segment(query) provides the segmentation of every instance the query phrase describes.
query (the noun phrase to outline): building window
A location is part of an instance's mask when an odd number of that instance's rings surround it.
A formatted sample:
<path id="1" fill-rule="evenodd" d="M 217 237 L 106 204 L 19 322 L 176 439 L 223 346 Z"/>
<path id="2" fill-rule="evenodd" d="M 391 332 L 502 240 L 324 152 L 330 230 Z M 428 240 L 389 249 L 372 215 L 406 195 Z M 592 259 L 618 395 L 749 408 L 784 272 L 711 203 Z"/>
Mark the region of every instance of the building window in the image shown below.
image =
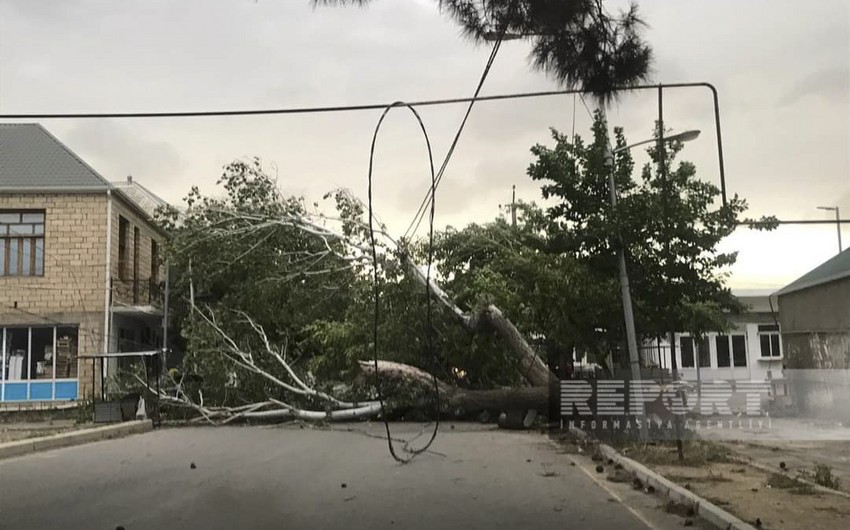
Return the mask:
<path id="1" fill-rule="evenodd" d="M 0 376 L 8 382 L 34 380 L 45 380 L 77 378 L 77 360 L 78 328 L 71 326 L 34 326 L 32 327 L 18 327 L 0 328 L 0 344 L 4 345 L 0 353 Z"/>
<path id="2" fill-rule="evenodd" d="M 118 252 L 118 276 L 120 280 L 127 280 L 127 262 L 128 258 L 127 253 L 128 250 L 127 245 L 128 231 L 129 227 L 127 219 L 119 215 L 119 229 Z"/>
<path id="3" fill-rule="evenodd" d="M 694 349 L 694 343 L 692 337 L 686 335 L 685 337 L 681 337 L 680 344 L 682 368 L 692 368 L 695 366 Z"/>
<path id="4" fill-rule="evenodd" d="M 136 305 L 140 300 L 139 280 L 139 264 L 140 242 L 140 231 L 138 227 L 134 227 L 133 235 L 134 239 L 133 244 L 133 301 Z"/>
<path id="5" fill-rule="evenodd" d="M 710 368 L 711 364 L 709 340 L 705 338 L 698 340 L 690 336 L 683 336 L 680 341 L 682 358 L 682 368 L 693 368 L 698 360 L 700 368 Z"/>
<path id="6" fill-rule="evenodd" d="M 731 365 L 730 337 L 727 335 L 717 335 L 715 338 L 716 349 L 717 353 L 717 360 L 718 368 L 723 368 L 730 367 Z"/>
<path id="7" fill-rule="evenodd" d="M 781 357 L 780 337 L 779 326 L 777 325 L 758 325 L 758 333 L 760 345 L 760 351 L 761 357 L 769 358 L 770 357 L 776 358 Z"/>
<path id="8" fill-rule="evenodd" d="M 698 354 L 699 366 L 702 368 L 711 368 L 710 343 L 707 337 L 706 337 L 698 341 L 694 340 L 697 344 L 698 350 Z"/>
<path id="9" fill-rule="evenodd" d="M 715 337 L 716 348 L 717 352 L 717 362 L 719 368 L 733 367 L 743 367 L 747 366 L 746 348 L 746 339 L 745 335 L 735 334 L 737 335 L 719 335 Z"/>
<path id="10" fill-rule="evenodd" d="M 733 362 L 735 367 L 747 367 L 746 335 L 733 335 L 732 340 Z"/>
<path id="11" fill-rule="evenodd" d="M 150 278 L 152 284 L 156 284 L 158 281 L 159 257 L 158 249 L 158 245 L 157 240 L 151 239 L 151 256 L 150 260 L 151 264 Z"/>
<path id="12" fill-rule="evenodd" d="M 44 255 L 45 211 L 16 211 L 0 210 L 0 276 L 44 276 Z"/>
<path id="13" fill-rule="evenodd" d="M 140 232 L 138 227 L 134 227 L 133 232 L 133 280 L 137 282 L 139 275 L 139 260 L 140 238 Z"/>

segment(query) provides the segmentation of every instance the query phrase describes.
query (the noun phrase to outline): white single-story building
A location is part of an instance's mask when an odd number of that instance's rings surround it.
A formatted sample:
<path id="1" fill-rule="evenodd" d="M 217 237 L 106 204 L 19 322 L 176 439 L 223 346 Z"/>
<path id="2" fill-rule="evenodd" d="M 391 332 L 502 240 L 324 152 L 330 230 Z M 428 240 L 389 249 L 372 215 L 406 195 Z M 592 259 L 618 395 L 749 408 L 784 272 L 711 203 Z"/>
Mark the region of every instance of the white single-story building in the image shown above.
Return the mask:
<path id="1" fill-rule="evenodd" d="M 740 380 L 757 381 L 783 379 L 783 352 L 780 334 L 778 307 L 775 297 L 771 297 L 775 289 L 747 290 L 733 290 L 733 294 L 748 308 L 739 315 L 729 315 L 731 329 L 725 333 L 709 332 L 700 341 L 687 333 L 676 333 L 676 359 L 681 379 L 689 381 Z M 645 365 L 656 367 L 670 371 L 672 366 L 669 340 L 653 341 L 644 341 L 641 350 Z"/>

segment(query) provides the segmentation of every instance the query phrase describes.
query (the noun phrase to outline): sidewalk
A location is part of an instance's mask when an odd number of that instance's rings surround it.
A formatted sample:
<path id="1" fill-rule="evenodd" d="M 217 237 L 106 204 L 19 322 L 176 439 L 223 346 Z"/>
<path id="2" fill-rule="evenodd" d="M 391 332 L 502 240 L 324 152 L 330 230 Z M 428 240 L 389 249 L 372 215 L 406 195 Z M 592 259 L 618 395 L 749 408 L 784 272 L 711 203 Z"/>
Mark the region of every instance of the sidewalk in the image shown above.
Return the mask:
<path id="1" fill-rule="evenodd" d="M 139 420 L 86 429 L 72 430 L 51 435 L 17 440 L 5 443 L 0 443 L 0 459 L 15 457 L 37 452 L 121 437 L 133 434 L 147 432 L 152 430 L 152 422 L 148 420 Z"/>
<path id="2" fill-rule="evenodd" d="M 56 420 L 48 422 L 38 422 L 32 421 L 22 422 L 0 423 L 0 444 L 31 438 L 47 436 L 84 428 L 94 426 L 92 425 L 77 425 L 74 420 L 66 419 L 64 420 Z"/>

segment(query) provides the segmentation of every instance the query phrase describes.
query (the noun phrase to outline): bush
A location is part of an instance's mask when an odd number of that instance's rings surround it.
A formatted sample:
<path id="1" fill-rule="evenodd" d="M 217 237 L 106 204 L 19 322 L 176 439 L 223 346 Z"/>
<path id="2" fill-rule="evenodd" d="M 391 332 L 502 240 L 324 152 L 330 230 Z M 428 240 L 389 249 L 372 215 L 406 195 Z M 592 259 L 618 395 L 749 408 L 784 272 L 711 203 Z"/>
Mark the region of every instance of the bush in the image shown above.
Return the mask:
<path id="1" fill-rule="evenodd" d="M 795 494 L 814 494 L 814 488 L 810 485 L 783 474 L 773 473 L 768 477 L 767 484 L 770 486 L 775 488 L 786 489 Z"/>
<path id="2" fill-rule="evenodd" d="M 816 464 L 814 470 L 814 474 L 813 478 L 814 482 L 820 485 L 831 489 L 838 490 L 840 487 L 840 479 L 832 474 L 832 469 L 830 466 L 823 464 Z"/>

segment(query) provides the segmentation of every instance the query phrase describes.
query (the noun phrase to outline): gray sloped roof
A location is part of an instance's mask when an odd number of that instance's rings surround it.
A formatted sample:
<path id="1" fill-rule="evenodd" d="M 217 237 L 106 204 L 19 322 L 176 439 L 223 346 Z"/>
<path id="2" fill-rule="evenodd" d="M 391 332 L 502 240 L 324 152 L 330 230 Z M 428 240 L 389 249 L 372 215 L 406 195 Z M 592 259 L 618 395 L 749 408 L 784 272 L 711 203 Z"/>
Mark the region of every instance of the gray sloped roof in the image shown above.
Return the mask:
<path id="1" fill-rule="evenodd" d="M 164 200 L 134 180 L 128 179 L 129 180 L 110 183 L 114 188 L 122 192 L 148 215 L 151 219 L 155 217 L 156 210 L 161 207 L 167 207 L 168 203 Z"/>
<path id="2" fill-rule="evenodd" d="M 848 248 L 778 291 L 776 294 L 780 296 L 844 278 L 850 276 L 850 248 Z"/>
<path id="3" fill-rule="evenodd" d="M 14 124 L 2 123 L 0 127 L 0 192 L 5 191 L 105 191 L 111 187 L 105 179 L 39 124 Z"/>

